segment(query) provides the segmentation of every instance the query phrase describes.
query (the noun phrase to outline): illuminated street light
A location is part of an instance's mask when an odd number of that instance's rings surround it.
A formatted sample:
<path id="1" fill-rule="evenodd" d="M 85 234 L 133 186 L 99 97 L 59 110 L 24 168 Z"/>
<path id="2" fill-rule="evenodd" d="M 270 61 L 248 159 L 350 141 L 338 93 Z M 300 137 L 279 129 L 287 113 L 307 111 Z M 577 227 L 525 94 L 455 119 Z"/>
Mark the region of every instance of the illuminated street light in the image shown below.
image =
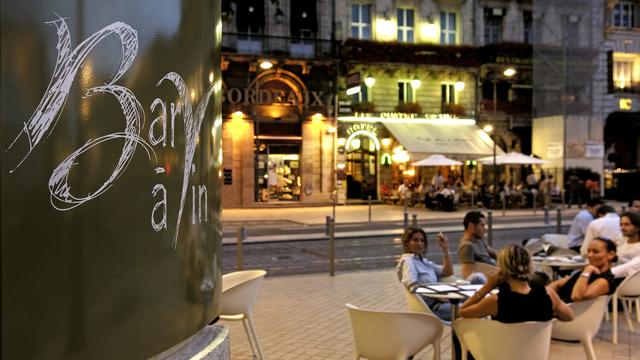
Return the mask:
<path id="1" fill-rule="evenodd" d="M 261 69 L 267 70 L 272 68 L 273 67 L 273 63 L 267 60 L 265 60 L 261 62 L 259 66 L 260 66 Z"/>
<path id="2" fill-rule="evenodd" d="M 459 80 L 455 82 L 454 85 L 455 90 L 459 92 L 464 90 L 465 86 L 465 82 L 460 80 Z"/>
<path id="3" fill-rule="evenodd" d="M 414 90 L 417 89 L 421 86 L 421 80 L 417 78 L 417 76 L 410 81 L 411 88 L 412 87 Z"/>

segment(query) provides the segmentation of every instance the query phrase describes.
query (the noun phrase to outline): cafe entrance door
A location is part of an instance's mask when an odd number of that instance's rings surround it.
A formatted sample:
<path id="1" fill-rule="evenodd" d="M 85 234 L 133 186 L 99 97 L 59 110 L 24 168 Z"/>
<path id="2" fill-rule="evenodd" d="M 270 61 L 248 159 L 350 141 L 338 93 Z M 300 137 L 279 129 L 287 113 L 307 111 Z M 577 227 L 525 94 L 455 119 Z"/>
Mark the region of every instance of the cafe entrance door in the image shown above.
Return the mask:
<path id="1" fill-rule="evenodd" d="M 350 143 L 346 153 L 347 163 L 346 171 L 347 175 L 347 199 L 357 199 L 366 200 L 370 195 L 372 200 L 377 200 L 377 152 L 376 145 L 370 137 L 366 136 L 360 136 L 353 139 Z"/>

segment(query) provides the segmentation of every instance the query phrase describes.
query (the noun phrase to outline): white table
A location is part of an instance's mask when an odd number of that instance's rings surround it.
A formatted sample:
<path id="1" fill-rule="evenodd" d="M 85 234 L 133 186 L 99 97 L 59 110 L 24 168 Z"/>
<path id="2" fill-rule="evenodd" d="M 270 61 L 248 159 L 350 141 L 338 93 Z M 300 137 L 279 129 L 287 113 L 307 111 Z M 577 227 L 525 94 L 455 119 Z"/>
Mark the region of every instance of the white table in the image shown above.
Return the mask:
<path id="1" fill-rule="evenodd" d="M 564 256 L 555 256 L 543 257 L 533 256 L 533 264 L 543 267 L 547 267 L 551 269 L 553 278 L 552 280 L 556 280 L 560 269 L 577 269 L 585 267 L 589 263 L 580 257 Z"/>
<path id="2" fill-rule="evenodd" d="M 451 305 L 451 334 L 452 344 L 451 348 L 452 354 L 452 359 L 460 359 L 461 355 L 456 350 L 456 345 L 458 344 L 458 340 L 453 325 L 458 316 L 458 305 L 461 300 L 465 300 L 483 286 L 481 284 L 477 285 L 459 284 L 436 283 L 423 286 L 417 288 L 415 292 L 424 297 L 439 299 L 448 301 Z M 428 290 L 420 290 L 421 288 Z"/>

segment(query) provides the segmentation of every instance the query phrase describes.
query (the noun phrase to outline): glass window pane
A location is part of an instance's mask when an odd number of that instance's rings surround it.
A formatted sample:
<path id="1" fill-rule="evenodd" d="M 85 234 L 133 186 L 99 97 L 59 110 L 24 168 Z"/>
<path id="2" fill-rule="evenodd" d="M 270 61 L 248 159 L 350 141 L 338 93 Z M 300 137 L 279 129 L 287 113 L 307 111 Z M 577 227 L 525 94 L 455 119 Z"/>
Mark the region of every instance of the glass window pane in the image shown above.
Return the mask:
<path id="1" fill-rule="evenodd" d="M 398 98 L 399 102 L 404 102 L 404 85 L 402 82 L 398 82 Z"/>
<path id="2" fill-rule="evenodd" d="M 404 24 L 403 9 L 397 9 L 397 25 L 399 26 L 403 26 Z"/>
<path id="3" fill-rule="evenodd" d="M 440 20 L 441 30 L 445 29 L 446 27 L 446 14 L 445 12 L 441 12 L 440 16 Z"/>
<path id="4" fill-rule="evenodd" d="M 352 10 L 352 22 L 356 22 L 355 23 L 359 22 L 360 10 L 359 12 L 360 8 L 359 5 L 352 5 L 351 12 Z"/>
<path id="5" fill-rule="evenodd" d="M 361 9 L 362 14 L 361 18 L 363 23 L 370 24 L 371 20 L 370 13 L 371 6 L 369 5 L 363 5 Z"/>
<path id="6" fill-rule="evenodd" d="M 408 9 L 407 11 L 406 9 L 406 18 L 407 16 L 406 22 L 407 26 L 412 27 L 414 26 L 414 12 L 412 9 Z"/>
<path id="7" fill-rule="evenodd" d="M 447 85 L 443 84 L 441 86 L 441 103 L 445 103 L 447 102 L 446 91 L 446 86 Z"/>
<path id="8" fill-rule="evenodd" d="M 449 13 L 449 29 L 455 31 L 456 27 L 456 14 L 454 13 Z"/>
<path id="9" fill-rule="evenodd" d="M 414 41 L 413 36 L 413 32 L 412 30 L 408 30 L 407 33 L 407 39 L 405 39 L 409 42 L 413 42 Z"/>
<path id="10" fill-rule="evenodd" d="M 352 26 L 351 29 L 351 37 L 354 38 L 358 38 L 358 27 L 354 26 Z"/>
<path id="11" fill-rule="evenodd" d="M 451 34 L 449 35 L 448 44 L 455 44 L 456 40 L 455 39 L 455 34 Z"/>
<path id="12" fill-rule="evenodd" d="M 371 27 L 367 26 L 362 29 L 362 38 L 365 39 L 371 39 L 371 33 L 370 28 Z"/>

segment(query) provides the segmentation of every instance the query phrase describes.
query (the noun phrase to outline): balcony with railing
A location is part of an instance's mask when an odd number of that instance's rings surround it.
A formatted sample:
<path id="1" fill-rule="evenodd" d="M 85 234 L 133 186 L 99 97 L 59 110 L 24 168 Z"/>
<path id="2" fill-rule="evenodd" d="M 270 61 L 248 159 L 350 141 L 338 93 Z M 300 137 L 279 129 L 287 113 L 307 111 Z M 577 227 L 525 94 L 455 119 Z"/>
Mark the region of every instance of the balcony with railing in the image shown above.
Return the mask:
<path id="1" fill-rule="evenodd" d="M 614 93 L 627 93 L 640 94 L 640 81 L 636 80 L 620 79 L 614 79 L 613 82 Z"/>
<path id="2" fill-rule="evenodd" d="M 275 55 L 288 56 L 294 58 L 331 58 L 337 56 L 337 48 L 334 42 L 330 40 L 307 37 L 293 37 L 271 36 L 259 34 L 237 33 L 228 33 L 224 32 L 222 38 L 222 51 L 228 53 L 234 53 L 252 55 Z"/>

